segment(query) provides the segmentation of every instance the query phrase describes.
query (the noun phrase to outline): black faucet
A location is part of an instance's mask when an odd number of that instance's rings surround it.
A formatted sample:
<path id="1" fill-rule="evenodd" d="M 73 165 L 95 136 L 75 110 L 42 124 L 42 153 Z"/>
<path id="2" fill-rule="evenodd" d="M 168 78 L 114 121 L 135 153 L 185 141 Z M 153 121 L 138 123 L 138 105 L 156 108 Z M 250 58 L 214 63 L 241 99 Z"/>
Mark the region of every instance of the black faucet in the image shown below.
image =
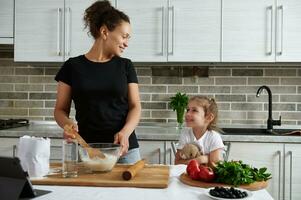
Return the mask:
<path id="1" fill-rule="evenodd" d="M 268 111 L 267 128 L 267 132 L 270 133 L 274 133 L 273 129 L 273 125 L 277 125 L 280 126 L 281 124 L 281 117 L 280 115 L 279 120 L 273 120 L 272 115 L 272 93 L 269 87 L 264 85 L 260 87 L 259 87 L 256 94 L 256 97 L 259 97 L 263 89 L 265 89 L 267 91 L 269 100 L 268 105 Z"/>

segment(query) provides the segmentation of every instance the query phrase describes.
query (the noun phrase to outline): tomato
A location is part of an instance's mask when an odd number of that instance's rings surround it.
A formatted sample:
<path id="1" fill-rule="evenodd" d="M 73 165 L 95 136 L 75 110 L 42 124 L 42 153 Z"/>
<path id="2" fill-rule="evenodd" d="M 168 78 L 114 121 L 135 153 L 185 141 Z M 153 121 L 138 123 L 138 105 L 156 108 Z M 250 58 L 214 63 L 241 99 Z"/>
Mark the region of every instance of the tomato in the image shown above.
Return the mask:
<path id="1" fill-rule="evenodd" d="M 198 164 L 197 160 L 194 160 L 194 159 L 190 161 L 189 162 L 187 166 L 186 171 L 190 178 L 194 179 L 195 180 L 199 179 L 199 171 L 200 173 L 199 162 Z"/>
<path id="2" fill-rule="evenodd" d="M 213 169 L 207 166 L 200 166 L 199 169 L 199 174 L 198 172 L 199 179 L 206 182 L 210 182 L 213 181 L 213 180 L 215 177 L 214 171 L 212 170 Z"/>

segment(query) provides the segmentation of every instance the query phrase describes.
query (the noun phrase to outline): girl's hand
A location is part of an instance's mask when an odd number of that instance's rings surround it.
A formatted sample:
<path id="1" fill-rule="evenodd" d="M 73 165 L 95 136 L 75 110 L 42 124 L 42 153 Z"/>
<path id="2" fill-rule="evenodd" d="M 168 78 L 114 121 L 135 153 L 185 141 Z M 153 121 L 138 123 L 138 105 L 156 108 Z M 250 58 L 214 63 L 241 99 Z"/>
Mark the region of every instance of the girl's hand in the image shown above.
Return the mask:
<path id="1" fill-rule="evenodd" d="M 202 155 L 200 156 L 196 158 L 195 158 L 198 162 L 200 164 L 208 164 L 209 160 L 208 156 L 206 155 Z"/>
<path id="2" fill-rule="evenodd" d="M 128 151 L 129 146 L 129 142 L 128 140 L 129 136 L 127 136 L 127 134 L 120 132 L 119 132 L 115 134 L 114 137 L 114 144 L 120 144 L 121 148 L 120 152 L 120 156 L 121 156 L 125 155 Z"/>
<path id="3" fill-rule="evenodd" d="M 73 130 L 74 131 L 78 132 L 78 128 L 77 124 L 73 124 L 74 123 L 70 124 L 66 124 L 64 127 L 64 136 L 63 134 L 64 139 L 68 139 L 67 140 L 71 139 L 75 139 L 77 137 L 73 134 Z"/>

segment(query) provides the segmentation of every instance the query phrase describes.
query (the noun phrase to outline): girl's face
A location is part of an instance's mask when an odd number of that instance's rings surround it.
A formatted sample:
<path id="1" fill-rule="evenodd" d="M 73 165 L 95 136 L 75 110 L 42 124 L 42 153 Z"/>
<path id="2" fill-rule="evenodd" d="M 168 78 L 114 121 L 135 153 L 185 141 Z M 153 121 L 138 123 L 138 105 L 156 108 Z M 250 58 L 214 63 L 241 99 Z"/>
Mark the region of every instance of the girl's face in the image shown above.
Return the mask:
<path id="1" fill-rule="evenodd" d="M 187 111 L 185 115 L 185 118 L 186 124 L 188 127 L 197 128 L 207 128 L 207 127 L 211 120 L 210 121 L 209 117 L 205 117 L 205 113 L 203 107 L 199 106 L 197 102 L 195 101 L 190 101 L 188 104 Z"/>
<path id="2" fill-rule="evenodd" d="M 123 52 L 128 46 L 128 42 L 131 34 L 131 27 L 129 23 L 127 22 L 123 22 L 112 31 L 108 31 L 107 37 L 106 40 L 106 48 L 108 52 L 115 55 L 120 56 Z"/>

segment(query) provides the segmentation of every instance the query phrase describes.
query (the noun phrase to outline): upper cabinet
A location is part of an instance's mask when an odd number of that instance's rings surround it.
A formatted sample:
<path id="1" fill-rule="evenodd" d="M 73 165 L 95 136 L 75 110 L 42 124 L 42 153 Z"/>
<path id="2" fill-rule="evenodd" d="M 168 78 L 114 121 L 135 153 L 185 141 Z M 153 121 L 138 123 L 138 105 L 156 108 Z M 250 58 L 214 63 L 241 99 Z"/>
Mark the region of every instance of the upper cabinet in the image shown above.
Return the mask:
<path id="1" fill-rule="evenodd" d="M 276 14 L 277 20 L 276 19 L 277 24 L 276 39 L 277 43 L 276 44 L 276 61 L 286 62 L 284 61 L 293 62 L 300 62 L 301 60 L 301 4 L 301 0 L 277 0 Z"/>
<path id="2" fill-rule="evenodd" d="M 25 1 L 21 0 L 16 0 L 15 4 L 15 53 L 14 57 L 15 61 L 29 61 L 52 62 L 64 61 L 70 57 L 73 57 L 87 52 L 93 43 L 93 39 L 87 35 L 88 30 L 84 30 L 84 26 L 83 17 L 85 9 L 95 1 L 93 0 L 48 0 L 44 1 L 34 0 L 29 0 Z"/>
<path id="3" fill-rule="evenodd" d="M 13 44 L 13 35 L 14 17 L 14 0 L 3 0 L 1 1 L 0 10 L 0 44 Z"/>
<path id="4" fill-rule="evenodd" d="M 130 17 L 132 28 L 132 37 L 129 42 L 129 46 L 123 55 L 135 62 L 301 62 L 301 0 L 192 0 L 188 1 L 180 0 L 154 0 L 150 1 L 132 0 L 111 0 L 112 5 L 123 11 Z M 84 10 L 96 0 L 46 0 L 42 1 L 36 0 L 15 0 L 15 31 L 14 35 L 15 61 L 59 62 L 87 52 L 93 43 L 93 38 L 88 36 L 88 30 L 84 30 L 83 16 Z M 1 3 L 0 12 L 0 34 L 5 31 L 4 36 L 12 35 L 13 29 L 4 27 L 12 25 L 11 16 L 6 20 L 2 16 L 8 16 L 14 11 L 9 11 L 13 6 L 13 0 L 8 0 Z"/>
<path id="5" fill-rule="evenodd" d="M 221 0 L 192 0 L 188 2 L 181 0 L 157 0 L 141 2 L 141 0 L 117 0 L 117 8 L 125 12 L 130 18 L 133 31 L 128 48 L 125 52 L 124 56 L 129 58 L 137 62 L 165 62 L 169 61 L 176 62 L 205 62 L 209 61 L 216 62 L 220 62 L 221 15 Z"/>
<path id="6" fill-rule="evenodd" d="M 239 0 L 225 0 L 223 3 L 223 7 L 222 11 L 223 15 L 222 30 L 222 62 L 259 62 L 292 61 L 297 62 L 301 61 L 301 40 L 300 36 L 301 32 L 301 1 L 295 0 L 264 0 L 247 0 L 243 1 Z"/>

